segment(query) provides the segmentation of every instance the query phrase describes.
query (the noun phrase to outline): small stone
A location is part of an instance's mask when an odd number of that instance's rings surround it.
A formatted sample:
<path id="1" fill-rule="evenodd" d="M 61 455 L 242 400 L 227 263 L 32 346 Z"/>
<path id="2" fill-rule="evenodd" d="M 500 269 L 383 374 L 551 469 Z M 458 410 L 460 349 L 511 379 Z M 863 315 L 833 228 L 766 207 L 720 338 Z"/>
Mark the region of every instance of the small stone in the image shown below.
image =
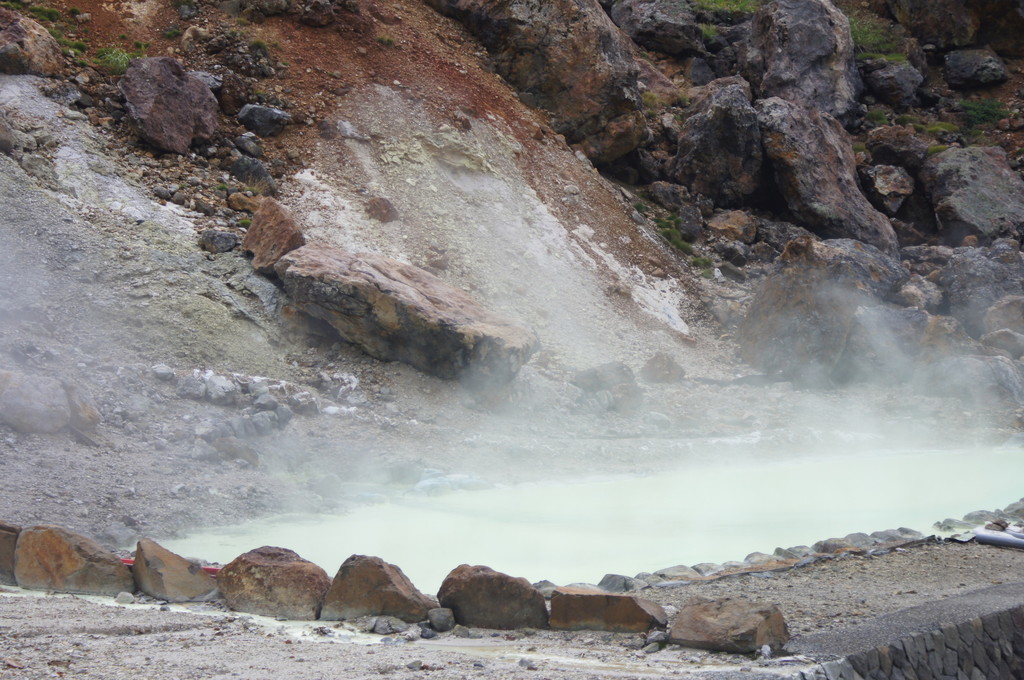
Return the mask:
<path id="1" fill-rule="evenodd" d="M 115 598 L 115 602 L 120 605 L 134 604 L 136 600 L 133 594 L 125 591 L 121 591 Z"/>

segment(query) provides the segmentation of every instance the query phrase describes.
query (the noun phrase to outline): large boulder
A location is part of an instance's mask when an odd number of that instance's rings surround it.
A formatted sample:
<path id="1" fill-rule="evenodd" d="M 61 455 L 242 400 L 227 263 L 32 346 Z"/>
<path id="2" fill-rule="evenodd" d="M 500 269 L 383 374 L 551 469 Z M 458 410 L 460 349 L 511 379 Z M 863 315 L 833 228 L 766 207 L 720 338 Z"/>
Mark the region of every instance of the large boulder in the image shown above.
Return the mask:
<path id="1" fill-rule="evenodd" d="M 16 585 L 14 569 L 15 553 L 17 540 L 21 530 L 20 526 L 16 525 L 0 520 L 0 585 Z"/>
<path id="2" fill-rule="evenodd" d="M 264 198 L 253 216 L 252 221 L 241 243 L 243 249 L 253 254 L 252 265 L 257 271 L 266 274 L 274 274 L 274 267 L 280 258 L 305 244 L 306 240 L 290 210 L 271 198 Z"/>
<path id="3" fill-rule="evenodd" d="M 888 165 L 904 167 L 914 173 L 918 171 L 928 157 L 929 141 L 915 133 L 912 128 L 903 126 L 880 126 L 869 131 L 866 141 L 866 145 L 874 163 L 881 165 Z"/>
<path id="4" fill-rule="evenodd" d="M 987 333 L 992 333 L 1001 330 L 1008 330 L 1024 334 L 1024 295 L 1008 295 L 998 300 L 985 311 L 982 328 Z"/>
<path id="5" fill-rule="evenodd" d="M 679 133 L 677 144 L 678 151 L 671 167 L 671 174 L 674 180 L 688 187 L 693 192 L 705 195 L 720 205 L 739 205 L 762 187 L 762 140 L 756 112 L 751 103 L 750 85 L 739 76 L 711 81 L 691 103 L 690 112 Z"/>
<path id="6" fill-rule="evenodd" d="M 617 632 L 645 632 L 653 628 L 664 628 L 667 623 L 667 614 L 661 606 L 649 600 L 629 595 L 607 593 L 583 588 L 564 587 L 555 589 L 551 598 L 550 626 L 555 629 L 566 630 L 599 630 Z"/>
<path id="7" fill-rule="evenodd" d="M 107 551 L 94 541 L 57 526 L 34 526 L 25 528 L 18 535 L 15 559 L 15 576 L 19 587 L 62 592 L 116 596 L 119 592 L 135 592 L 135 584 L 130 569 L 115 555 Z"/>
<path id="8" fill-rule="evenodd" d="M 321 620 L 341 620 L 358 618 L 364 616 L 392 616 L 411 623 L 426 620 L 429 611 L 438 607 L 437 601 L 421 593 L 398 567 L 388 563 L 377 557 L 353 555 L 342 564 L 326 596 L 320 616 Z"/>
<path id="9" fill-rule="evenodd" d="M 16 75 L 29 74 L 47 76 L 56 75 L 63 68 L 63 60 L 60 46 L 47 30 L 35 21 L 9 9 L 0 7 L 0 73 Z"/>
<path id="10" fill-rule="evenodd" d="M 789 639 L 788 627 L 778 606 L 753 602 L 739 598 L 711 600 L 697 598 L 682 606 L 669 632 L 669 642 L 690 647 L 742 654 L 756 652 L 766 645 L 774 651 L 779 651 Z"/>
<path id="11" fill-rule="evenodd" d="M 945 62 L 944 73 L 946 82 L 950 87 L 958 89 L 967 89 L 997 85 L 1006 81 L 1009 76 L 1006 66 L 996 53 L 989 48 L 956 50 L 945 55 Z"/>
<path id="12" fill-rule="evenodd" d="M 265 546 L 243 554 L 221 569 L 217 576 L 216 582 L 228 606 L 233 610 L 267 616 L 296 620 L 313 620 L 318 619 L 323 599 L 331 584 L 331 579 L 322 568 L 302 558 L 291 550 L 275 547 Z"/>
<path id="13" fill-rule="evenodd" d="M 219 128 L 219 105 L 211 90 L 200 78 L 185 71 L 180 62 L 170 56 L 133 59 L 119 84 L 130 119 L 138 126 L 140 135 L 144 140 L 161 150 L 185 155 L 193 143 L 209 141 Z"/>
<path id="14" fill-rule="evenodd" d="M 610 8 L 609 14 L 613 22 L 637 44 L 647 49 L 672 55 L 678 55 L 686 53 L 702 53 L 704 49 L 700 23 L 695 16 L 691 5 L 677 0 L 666 2 L 662 0 L 617 0 Z"/>
<path id="15" fill-rule="evenodd" d="M 630 41 L 612 22 L 596 0 L 511 0 L 500 2 L 489 0 L 427 0 L 435 9 L 464 23 L 478 38 L 490 53 L 498 72 L 519 92 L 526 104 L 544 109 L 551 113 L 553 127 L 596 164 L 608 163 L 636 149 L 647 133 L 637 81 L 637 70 Z"/>
<path id="16" fill-rule="evenodd" d="M 291 252 L 279 260 L 275 268 L 288 294 L 298 308 L 331 324 L 346 339 L 378 358 L 405 362 L 427 373 L 446 379 L 459 379 L 473 385 L 508 382 L 537 349 L 538 339 L 532 330 L 512 320 L 485 309 L 466 294 L 422 269 L 371 253 L 354 254 L 336 249 L 306 245 Z"/>
<path id="17" fill-rule="evenodd" d="M 437 594 L 441 607 L 451 609 L 457 623 L 468 626 L 498 629 L 545 628 L 548 622 L 548 613 L 543 595 L 525 579 L 513 577 L 493 570 L 485 566 L 461 565 L 448 574 Z"/>
<path id="18" fill-rule="evenodd" d="M 152 597 L 171 602 L 206 601 L 214 598 L 217 593 L 217 586 L 214 577 L 203 570 L 201 566 L 166 549 L 150 539 L 143 539 L 138 542 L 132 571 L 139 590 Z"/>
<path id="19" fill-rule="evenodd" d="M 1024 0 L 970 0 L 970 4 L 979 15 L 977 45 L 987 45 L 1000 54 L 1009 57 L 1024 57 L 1024 41 L 1020 40 L 1024 32 Z"/>
<path id="20" fill-rule="evenodd" d="M 919 388 L 929 394 L 960 399 L 969 408 L 1009 408 L 1014 409 L 1024 406 L 1024 378 L 1017 362 L 1002 356 L 976 356 L 955 356 L 923 366 L 919 378 Z"/>
<path id="21" fill-rule="evenodd" d="M 932 156 L 924 164 L 919 176 L 932 202 L 940 232 L 947 243 L 958 246 L 966 236 L 975 236 L 985 245 L 998 237 L 1021 238 L 1024 234 L 1024 179 L 1009 166 L 1006 152 L 998 147 L 978 147 L 958 148 L 954 147 Z"/>
<path id="22" fill-rule="evenodd" d="M 1024 294 L 1024 259 L 1016 242 L 1011 240 L 998 240 L 989 248 L 959 248 L 939 273 L 939 285 L 944 290 L 949 306 L 949 313 L 961 322 L 972 337 L 979 337 L 987 331 L 984 323 L 986 311 L 996 303 L 1007 296 L 1018 296 Z"/>
<path id="23" fill-rule="evenodd" d="M 930 43 L 941 49 L 948 49 L 973 44 L 979 25 L 979 17 L 969 6 L 968 0 L 887 0 L 889 9 L 898 22 L 923 44 Z"/>
<path id="24" fill-rule="evenodd" d="M 852 238 L 874 246 L 887 253 L 894 254 L 898 247 L 896 235 L 887 217 L 873 207 L 861 191 L 857 183 L 855 158 L 849 138 L 837 120 L 829 115 L 773 96 L 756 104 L 766 155 L 771 160 L 776 183 L 791 212 L 808 229 L 829 238 Z"/>
<path id="25" fill-rule="evenodd" d="M 859 307 L 879 305 L 898 291 L 909 276 L 899 262 L 869 245 L 850 240 L 815 241 L 802 238 L 790 242 L 780 257 L 776 269 L 766 277 L 738 328 L 737 336 L 743 356 L 754 365 L 769 373 L 780 373 L 800 382 L 812 384 L 829 384 L 841 377 L 836 375 Z"/>
<path id="26" fill-rule="evenodd" d="M 914 106 L 917 102 L 917 90 L 924 81 L 924 77 L 920 71 L 909 62 L 893 62 L 886 60 L 879 60 L 882 64 L 876 64 L 877 68 L 865 69 L 864 80 L 870 92 L 883 102 L 901 111 Z"/>
<path id="27" fill-rule="evenodd" d="M 763 5 L 754 16 L 752 32 L 745 60 L 745 71 L 757 98 L 779 97 L 830 114 L 845 125 L 850 125 L 859 119 L 862 110 L 857 101 L 863 86 L 854 58 L 854 48 L 847 17 L 828 0 L 776 0 Z"/>
<path id="28" fill-rule="evenodd" d="M 71 422 L 71 410 L 65 390 L 61 382 L 55 379 L 42 376 L 31 376 L 13 372 L 0 371 L 0 421 L 21 432 L 32 433 L 52 433 L 67 427 Z"/>

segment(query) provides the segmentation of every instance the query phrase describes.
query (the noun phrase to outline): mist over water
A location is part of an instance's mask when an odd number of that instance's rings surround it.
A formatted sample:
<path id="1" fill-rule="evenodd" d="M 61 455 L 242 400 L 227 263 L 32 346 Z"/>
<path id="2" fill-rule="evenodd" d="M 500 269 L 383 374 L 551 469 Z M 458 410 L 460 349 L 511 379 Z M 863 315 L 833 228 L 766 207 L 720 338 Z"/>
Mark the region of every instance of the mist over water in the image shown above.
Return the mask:
<path id="1" fill-rule="evenodd" d="M 1024 458 L 1020 450 L 985 447 L 937 449 L 887 448 L 854 444 L 838 451 L 834 440 L 816 454 L 794 452 L 752 442 L 722 441 L 720 445 L 742 444 L 748 454 L 711 459 L 701 455 L 688 455 L 678 465 L 649 470 L 637 475 L 568 479 L 432 496 L 392 489 L 384 502 L 364 505 L 344 515 L 289 515 L 236 527 L 198 533 L 166 544 L 181 554 L 224 562 L 260 545 L 286 546 L 333 573 L 350 554 L 376 555 L 401 567 L 420 589 L 434 593 L 449 570 L 462 563 L 481 564 L 534 581 L 547 579 L 559 584 L 599 581 L 607 572 L 633 575 L 679 564 L 741 560 L 753 551 L 766 552 L 857 532 L 906 527 L 931 534 L 933 522 L 980 509 L 1002 507 L 1020 497 Z"/>

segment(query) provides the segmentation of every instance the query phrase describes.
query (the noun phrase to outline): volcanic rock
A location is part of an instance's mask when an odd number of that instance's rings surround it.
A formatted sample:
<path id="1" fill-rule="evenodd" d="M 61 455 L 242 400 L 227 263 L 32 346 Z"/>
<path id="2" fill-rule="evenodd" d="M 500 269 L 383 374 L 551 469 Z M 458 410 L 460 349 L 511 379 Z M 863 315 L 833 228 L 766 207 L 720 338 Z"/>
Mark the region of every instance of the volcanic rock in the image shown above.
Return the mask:
<path id="1" fill-rule="evenodd" d="M 756 112 L 751 105 L 750 85 L 739 76 L 711 81 L 691 103 L 691 113 L 679 131 L 678 150 L 671 168 L 672 179 L 688 187 L 692 192 L 705 195 L 721 205 L 737 205 L 756 192 L 762 186 L 762 140 Z"/>
<path id="2" fill-rule="evenodd" d="M 236 233 L 215 229 L 207 229 L 200 233 L 199 242 L 200 248 L 207 252 L 214 254 L 228 252 L 235 249 L 239 244 L 241 240 Z"/>
<path id="3" fill-rule="evenodd" d="M 877 165 L 861 168 L 860 173 L 869 200 L 877 207 L 888 215 L 895 216 L 907 198 L 913 194 L 915 187 L 914 178 L 902 167 L 887 165 Z"/>
<path id="4" fill-rule="evenodd" d="M 442 607 L 451 608 L 457 623 L 466 626 L 498 629 L 543 628 L 547 626 L 548 616 L 544 596 L 525 579 L 512 577 L 483 566 L 460 565 L 446 577 L 438 593 L 438 599 Z"/>
<path id="5" fill-rule="evenodd" d="M 451 630 L 455 627 L 456 623 L 452 610 L 447 608 L 439 607 L 431 609 L 427 613 L 427 619 L 432 629 L 438 632 L 447 632 Z"/>
<path id="6" fill-rule="evenodd" d="M 1024 33 L 1024 4 L 1019 0 L 967 0 L 978 15 L 979 23 L 976 44 L 987 45 L 999 54 L 1009 57 L 1024 57 L 1024 42 L 1021 38 Z"/>
<path id="7" fill-rule="evenodd" d="M 880 304 L 902 286 L 909 276 L 899 262 L 869 245 L 851 240 L 814 241 L 804 238 L 790 242 L 780 257 L 778 267 L 766 277 L 738 328 L 737 335 L 743 357 L 767 373 L 781 373 L 801 382 L 812 384 L 829 384 L 843 354 L 858 308 Z"/>
<path id="8" fill-rule="evenodd" d="M 385 562 L 379 558 L 353 554 L 342 564 L 326 596 L 320 616 L 321 620 L 342 620 L 358 618 L 364 616 L 391 616 L 412 623 L 426 619 L 428 612 L 438 606 L 437 601 L 421 593 L 397 566 Z"/>
<path id="9" fill-rule="evenodd" d="M 299 309 L 332 325 L 344 337 L 379 359 L 403 361 L 427 373 L 446 379 L 461 379 L 472 385 L 501 384 L 512 379 L 538 347 L 536 335 L 527 327 L 483 308 L 466 294 L 422 269 L 371 253 L 354 254 L 333 248 L 304 246 L 281 257 L 275 268 L 288 294 Z"/>
<path id="10" fill-rule="evenodd" d="M 978 29 L 979 20 L 975 12 L 971 11 L 968 0 L 887 0 L 888 7 L 897 21 L 922 43 L 930 43 L 941 49 L 966 46 L 973 43 Z"/>
<path id="11" fill-rule="evenodd" d="M 566 630 L 599 630 L 615 632 L 644 632 L 656 627 L 664 627 L 667 623 L 667 615 L 661 606 L 649 600 L 629 595 L 604 593 L 582 588 L 563 587 L 555 590 L 551 599 L 550 626 L 555 629 Z"/>
<path id="12" fill-rule="evenodd" d="M 19 534 L 16 547 L 15 574 L 18 585 L 24 588 L 76 593 L 114 596 L 123 591 L 135 592 L 135 584 L 130 570 L 119 558 L 103 549 L 99 544 L 92 540 L 56 526 L 34 526 L 23 529 Z"/>
<path id="13" fill-rule="evenodd" d="M 306 245 L 306 240 L 290 209 L 271 199 L 263 199 L 253 216 L 253 220 L 242 242 L 242 249 L 253 254 L 252 264 L 254 269 L 265 274 L 273 273 L 273 266 L 283 257 L 297 248 Z"/>
<path id="14" fill-rule="evenodd" d="M 0 111 L 0 152 L 6 155 L 10 155 L 17 145 L 16 136 L 15 132 L 8 122 L 5 116 Z"/>
<path id="15" fill-rule="evenodd" d="M 647 132 L 637 82 L 637 70 L 630 41 L 612 22 L 596 0 L 514 0 L 498 3 L 487 0 L 427 0 L 432 7 L 463 22 L 490 53 L 498 73 L 520 92 L 522 100 L 528 105 L 545 109 L 552 114 L 554 128 L 596 164 L 608 163 L 636 149 Z"/>
<path id="16" fill-rule="evenodd" d="M 291 3 L 290 0 L 243 0 L 240 4 L 240 9 L 244 12 L 256 12 L 268 17 L 286 12 L 289 8 Z"/>
<path id="17" fill-rule="evenodd" d="M 1004 328 L 984 334 L 980 339 L 982 344 L 1004 351 L 1014 360 L 1019 360 L 1024 353 L 1024 334 Z"/>
<path id="18" fill-rule="evenodd" d="M 248 552 L 236 558 L 218 573 L 216 582 L 228 606 L 233 610 L 268 616 L 297 620 L 314 620 L 318 618 L 323 599 L 331 584 L 331 579 L 322 568 L 302 558 L 291 550 L 275 547 L 265 546 Z"/>
<path id="19" fill-rule="evenodd" d="M 617 0 L 612 4 L 609 14 L 613 22 L 637 44 L 647 49 L 671 55 L 678 55 L 684 53 L 702 53 L 704 49 L 701 28 L 689 5 L 681 2 L 663 2 L 659 0 Z"/>
<path id="20" fill-rule="evenodd" d="M 335 16 L 333 4 L 330 0 L 310 0 L 303 5 L 299 21 L 306 25 L 316 27 L 323 27 L 331 25 L 335 20 Z"/>
<path id="21" fill-rule="evenodd" d="M 988 248 L 958 248 L 939 275 L 939 285 L 945 291 L 949 305 L 950 314 L 960 321 L 972 337 L 978 337 L 986 332 L 984 318 L 988 309 L 1007 296 L 1019 296 L 1024 294 L 1024 260 L 1015 241 L 1001 239 Z"/>
<path id="22" fill-rule="evenodd" d="M 983 329 L 987 334 L 1003 329 L 1007 329 L 1020 333 L 1024 333 L 1024 295 L 1009 295 L 998 300 L 985 311 L 983 319 Z"/>
<path id="23" fill-rule="evenodd" d="M 60 46 L 44 27 L 35 21 L 9 9 L 0 7 L 0 73 L 15 75 L 29 74 L 45 76 L 56 75 L 63 67 L 63 60 Z"/>
<path id="24" fill-rule="evenodd" d="M 383 223 L 388 223 L 397 220 L 399 217 L 398 211 L 388 199 L 381 197 L 374 197 L 368 201 L 366 208 L 367 215 Z"/>
<path id="25" fill-rule="evenodd" d="M 658 351 L 644 365 L 639 373 L 643 380 L 650 383 L 674 383 L 683 380 L 687 373 L 669 353 Z"/>
<path id="26" fill-rule="evenodd" d="M 246 103 L 249 98 L 249 85 L 238 75 L 231 71 L 226 71 L 222 76 L 221 88 L 216 94 L 221 112 L 229 116 L 236 115 Z"/>
<path id="27" fill-rule="evenodd" d="M 754 242 L 757 236 L 758 226 L 758 221 L 753 215 L 741 210 L 733 210 L 716 213 L 707 223 L 707 227 L 710 231 L 727 240 L 741 242 L 745 244 L 750 244 Z"/>
<path id="28" fill-rule="evenodd" d="M 954 356 L 943 360 L 923 366 L 920 378 L 920 389 L 930 395 L 956 398 L 962 401 L 967 408 L 1018 407 L 1024 405 L 1024 380 L 1017 362 L 1002 356 Z"/>
<path id="29" fill-rule="evenodd" d="M 917 101 L 917 90 L 924 81 L 924 76 L 910 62 L 893 62 L 885 61 L 884 65 L 880 68 L 870 70 L 865 73 L 864 80 L 870 92 L 883 102 L 900 111 L 905 110 L 915 105 Z"/>
<path id="30" fill-rule="evenodd" d="M 776 605 L 761 604 L 738 598 L 729 598 L 718 600 L 707 600 L 698 598 L 683 606 L 669 632 L 669 642 L 690 647 L 743 654 L 758 651 L 765 645 L 777 652 L 789 639 L 788 628 L 781 612 Z"/>
<path id="31" fill-rule="evenodd" d="M 981 49 L 959 50 L 948 53 L 945 57 L 945 80 L 950 87 L 958 89 L 966 89 L 996 85 L 1006 81 L 1009 76 L 1005 65 L 995 52 L 990 49 Z"/>
<path id="32" fill-rule="evenodd" d="M 215 579 L 198 565 L 164 548 L 150 539 L 143 539 L 138 542 L 132 571 L 139 590 L 152 597 L 171 602 L 204 601 L 212 599 L 216 596 L 217 588 Z"/>
<path id="33" fill-rule="evenodd" d="M 254 158 L 246 156 L 241 156 L 231 165 L 230 174 L 235 178 L 249 187 L 255 192 L 267 196 L 275 196 L 277 192 L 277 184 L 262 162 Z"/>
<path id="34" fill-rule="evenodd" d="M 258 210 L 265 198 L 258 196 L 250 196 L 245 193 L 237 190 L 236 192 L 229 194 L 227 201 L 228 207 L 236 211 L 254 213 Z"/>
<path id="35" fill-rule="evenodd" d="M 873 129 L 868 133 L 866 144 L 875 164 L 900 166 L 916 173 L 921 167 L 928 155 L 929 142 L 915 134 L 913 129 L 902 126 L 883 126 Z"/>
<path id="36" fill-rule="evenodd" d="M 250 131 L 262 137 L 269 137 L 279 135 L 292 120 L 291 115 L 284 111 L 276 108 L 249 104 L 245 104 L 237 114 L 240 122 Z"/>
<path id="37" fill-rule="evenodd" d="M 812 231 L 831 238 L 851 238 L 874 246 L 887 253 L 895 254 L 898 246 L 894 230 L 886 217 L 872 207 L 858 187 L 854 154 L 848 137 L 836 119 L 828 115 L 776 98 L 757 101 L 758 119 L 761 125 L 765 151 L 773 164 L 776 183 L 792 213 Z"/>
<path id="38" fill-rule="evenodd" d="M 71 422 L 71 410 L 64 387 L 58 380 L 41 376 L 28 376 L 23 374 L 5 371 L 0 371 L 0 421 L 21 432 L 32 433 L 49 433 L 58 431 L 68 426 Z"/>
<path id="39" fill-rule="evenodd" d="M 611 362 L 592 368 L 577 372 L 571 380 L 572 384 L 582 390 L 584 400 L 597 404 L 601 409 L 628 413 L 636 410 L 642 402 L 643 394 L 631 369 L 622 362 Z"/>
<path id="40" fill-rule="evenodd" d="M 986 244 L 999 237 L 1020 238 L 1024 233 L 1024 181 L 1019 174 L 1010 168 L 1006 152 L 998 147 L 979 147 L 957 148 L 953 147 L 931 157 L 924 164 L 920 177 L 933 204 L 940 231 L 948 244 L 959 245 L 965 236 L 977 236 L 980 243 Z"/>
<path id="41" fill-rule="evenodd" d="M 833 116 L 848 127 L 861 116 L 861 108 L 857 101 L 863 86 L 854 58 L 854 48 L 847 17 L 828 0 L 777 0 L 763 5 L 754 16 L 751 39 L 745 61 L 745 71 L 758 99 L 778 97 Z"/>
<path id="42" fill-rule="evenodd" d="M 125 105 L 130 117 L 136 124 L 143 139 L 159 149 L 185 155 L 193 142 L 207 142 L 219 128 L 218 103 L 212 92 L 199 78 L 186 72 L 178 61 L 172 57 L 134 58 L 119 83 L 119 88 L 125 99 Z"/>
<path id="43" fill-rule="evenodd" d="M 16 544 L 21 527 L 4 521 L 0 521 L 0 585 L 16 585 L 14 568 Z"/>

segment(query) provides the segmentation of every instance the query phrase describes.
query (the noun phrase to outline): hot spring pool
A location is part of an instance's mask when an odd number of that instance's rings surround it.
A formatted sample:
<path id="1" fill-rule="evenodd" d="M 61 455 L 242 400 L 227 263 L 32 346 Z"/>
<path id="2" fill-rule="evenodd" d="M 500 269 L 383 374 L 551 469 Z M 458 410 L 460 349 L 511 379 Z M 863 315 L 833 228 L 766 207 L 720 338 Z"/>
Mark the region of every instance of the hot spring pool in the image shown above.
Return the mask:
<path id="1" fill-rule="evenodd" d="M 545 578 L 559 584 L 599 581 L 606 573 L 634 574 L 680 564 L 742 560 L 748 553 L 805 544 L 854 532 L 906 527 L 929 533 L 934 522 L 976 510 L 1003 507 L 1024 496 L 1024 451 L 983 449 L 894 451 L 777 461 L 748 457 L 730 464 L 702 463 L 640 476 L 588 479 L 553 479 L 545 483 L 428 496 L 396 492 L 388 502 L 364 506 L 343 515 L 286 515 L 235 526 L 194 532 L 184 539 L 165 541 L 167 548 L 187 556 L 226 563 L 245 551 L 267 544 L 293 549 L 331 574 L 352 554 L 376 555 L 399 566 L 423 592 L 435 592 L 448 572 L 460 563 L 481 564 L 534 582 Z"/>

